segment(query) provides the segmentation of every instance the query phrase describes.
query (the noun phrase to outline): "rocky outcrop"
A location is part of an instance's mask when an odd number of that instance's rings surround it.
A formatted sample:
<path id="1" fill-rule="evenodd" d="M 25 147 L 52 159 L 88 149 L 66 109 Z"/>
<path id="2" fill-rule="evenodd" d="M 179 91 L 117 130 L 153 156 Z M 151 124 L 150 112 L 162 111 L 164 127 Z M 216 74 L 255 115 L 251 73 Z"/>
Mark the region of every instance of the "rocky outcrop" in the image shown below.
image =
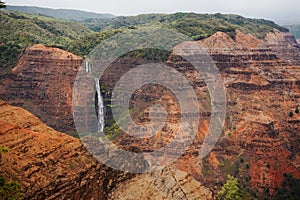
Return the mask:
<path id="1" fill-rule="evenodd" d="M 250 35 L 237 31 L 234 39 L 222 32 L 218 32 L 209 38 L 197 42 L 212 58 L 219 70 L 226 88 L 227 98 L 227 115 L 224 133 L 210 155 L 202 160 L 197 156 L 204 137 L 207 133 L 211 114 L 210 109 L 208 90 L 201 74 L 197 73 L 192 65 L 174 53 L 169 58 L 165 64 L 182 73 L 191 84 L 198 95 L 201 117 L 196 139 L 191 146 L 175 163 L 176 168 L 189 173 L 197 180 L 217 192 L 226 180 L 227 174 L 231 174 L 238 178 L 243 185 L 248 185 L 254 191 L 262 196 L 266 190 L 272 195 L 277 187 L 281 186 L 284 173 L 292 173 L 294 177 L 300 178 L 300 168 L 298 160 L 300 155 L 296 147 L 300 140 L 299 131 L 299 123 L 300 115 L 295 112 L 295 108 L 299 107 L 300 85 L 299 48 L 292 37 L 288 34 L 275 31 L 267 36 L 265 40 L 260 40 Z M 171 92 L 166 89 L 156 85 L 148 85 L 136 91 L 132 98 L 132 104 L 139 108 L 146 108 L 137 112 L 137 116 L 133 116 L 137 123 L 145 125 L 150 122 L 149 108 L 155 103 L 161 104 L 168 113 L 164 127 L 158 132 L 156 136 L 144 139 L 135 138 L 123 133 L 115 142 L 127 150 L 133 148 L 147 152 L 162 148 L 173 140 L 177 132 L 180 119 L 180 111 L 177 100 Z M 108 73 L 102 77 L 101 82 L 106 85 L 108 89 L 114 88 L 115 82 L 127 71 L 140 63 L 131 60 L 121 59 L 112 64 Z M 171 155 L 177 149 L 170 149 L 165 152 Z M 157 123 L 164 123 L 154 118 L 152 122 Z M 174 48 L 174 52 L 180 49 L 180 45 Z M 185 100 L 192 103 L 187 94 Z M 293 117 L 289 117 L 289 112 L 294 112 Z M 143 74 L 137 78 L 143 79 Z M 162 114 L 158 112 L 153 116 Z M 142 130 L 139 135 L 143 134 Z"/>
<path id="2" fill-rule="evenodd" d="M 267 34 L 266 39 L 266 46 L 268 47 L 278 55 L 278 57 L 287 62 L 291 65 L 295 65 L 299 66 L 300 64 L 300 60 L 299 56 L 300 50 L 300 46 L 297 42 L 292 34 L 288 33 L 283 33 L 275 30 L 274 33 L 271 33 Z"/>
<path id="3" fill-rule="evenodd" d="M 300 168 L 298 160 L 299 154 L 296 147 L 300 140 L 299 130 L 299 121 L 300 115 L 294 112 L 296 107 L 299 107 L 300 81 L 299 47 L 290 34 L 276 32 L 268 34 L 265 40 L 259 40 L 237 31 L 235 40 L 221 33 L 217 33 L 211 37 L 198 43 L 211 55 L 222 75 L 226 87 L 228 108 L 227 106 L 226 128 L 224 135 L 209 156 L 201 162 L 202 168 L 201 175 L 191 167 L 188 171 L 192 174 L 198 174 L 198 178 L 203 184 L 212 188 L 217 184 L 224 183 L 223 175 L 229 173 L 239 177 L 240 181 L 245 183 L 250 182 L 250 186 L 261 194 L 268 190 L 273 195 L 276 188 L 281 186 L 284 173 L 292 173 L 294 177 L 300 178 Z M 192 159 L 183 157 L 177 164 L 183 170 L 183 166 Z M 293 117 L 289 116 L 290 111 L 294 113 Z"/>
<path id="4" fill-rule="evenodd" d="M 200 199 L 203 200 L 213 200 L 212 192 L 207 188 L 203 186 L 188 174 L 173 167 L 170 166 L 165 168 L 155 171 L 151 173 L 140 175 L 123 184 L 121 184 L 112 191 L 109 196 L 109 199 L 150 199 L 165 200 L 170 199 L 179 200 L 183 199 L 196 200 Z"/>
<path id="5" fill-rule="evenodd" d="M 82 58 L 73 54 L 57 48 L 46 47 L 42 45 L 38 44 L 27 49 L 21 57 L 16 67 L 13 68 L 12 73 L 9 78 L 4 81 L 1 85 L 1 99 L 6 101 L 11 104 L 21 106 L 34 114 L 47 124 L 57 130 L 74 134 L 75 133 L 72 115 L 72 94 L 73 86 L 77 72 L 82 63 Z"/>
<path id="6" fill-rule="evenodd" d="M 176 167 L 191 174 L 195 179 L 217 192 L 221 185 L 225 183 L 227 174 L 231 174 L 239 178 L 241 183 L 250 187 L 254 191 L 262 195 L 268 190 L 271 196 L 281 184 L 285 173 L 292 173 L 294 177 L 300 178 L 300 168 L 298 160 L 300 155 L 296 147 L 300 140 L 299 131 L 299 123 L 300 115 L 294 112 L 296 107 L 299 107 L 300 87 L 300 66 L 297 59 L 299 49 L 290 35 L 276 32 L 269 34 L 265 40 L 260 40 L 250 35 L 237 31 L 235 40 L 224 33 L 218 32 L 209 38 L 196 42 L 206 51 L 210 54 L 220 72 L 226 87 L 227 99 L 227 111 L 226 124 L 224 133 L 210 155 L 200 161 L 198 155 L 204 136 L 208 133 L 208 129 L 210 117 L 209 94 L 203 79 L 187 61 L 173 54 L 165 64 L 181 72 L 186 77 L 198 94 L 201 117 L 200 125 L 196 140 L 175 163 Z M 180 116 L 176 111 L 180 113 L 173 95 L 166 90 L 156 87 L 144 87 L 144 90 L 138 91 L 133 95 L 133 105 L 142 105 L 147 108 L 147 104 L 141 102 L 148 102 L 148 108 L 155 102 L 164 106 L 168 114 L 166 124 L 156 137 L 141 140 L 124 134 L 118 138 L 117 142 L 129 151 L 131 145 L 145 152 L 167 145 L 173 139 L 177 129 Z M 141 116 L 136 119 L 139 124 L 146 124 L 150 122 L 149 115 L 149 109 L 145 109 Z M 126 62 L 115 65 L 122 69 L 121 64 L 126 66 Z M 174 52 L 181 48 L 180 45 L 174 48 Z M 294 117 L 289 117 L 290 112 L 294 113 Z M 284 53 L 288 59 L 282 59 Z M 270 35 L 274 36 L 271 43 Z M 113 71 L 117 76 L 119 71 Z M 168 110 L 168 105 L 173 107 Z M 166 153 L 172 154 L 172 150 Z M 106 79 L 101 80 L 105 83 Z M 186 100 L 190 102 L 187 96 Z"/>

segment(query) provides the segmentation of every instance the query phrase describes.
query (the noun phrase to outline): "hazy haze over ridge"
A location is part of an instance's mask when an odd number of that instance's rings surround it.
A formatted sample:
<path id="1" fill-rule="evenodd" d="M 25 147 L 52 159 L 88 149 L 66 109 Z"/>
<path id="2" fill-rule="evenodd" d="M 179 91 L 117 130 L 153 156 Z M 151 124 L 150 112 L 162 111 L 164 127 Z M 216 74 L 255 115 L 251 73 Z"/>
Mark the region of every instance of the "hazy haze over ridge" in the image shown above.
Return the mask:
<path id="1" fill-rule="evenodd" d="M 9 5 L 17 5 L 36 6 L 54 8 L 61 8 L 82 10 L 100 13 L 108 13 L 116 15 L 134 15 L 146 13 L 163 13 L 186 12 L 209 13 L 229 13 L 238 14 L 246 17 L 263 18 L 273 20 L 281 24 L 300 23 L 300 14 L 299 10 L 300 6 L 300 0 L 253 0 L 249 1 L 241 0 L 211 0 L 209 1 L 197 0 L 130 0 L 126 1 L 122 0 L 90 0 L 86 1 L 74 0 L 53 0 L 49 1 L 31 0 L 3 0 Z"/>

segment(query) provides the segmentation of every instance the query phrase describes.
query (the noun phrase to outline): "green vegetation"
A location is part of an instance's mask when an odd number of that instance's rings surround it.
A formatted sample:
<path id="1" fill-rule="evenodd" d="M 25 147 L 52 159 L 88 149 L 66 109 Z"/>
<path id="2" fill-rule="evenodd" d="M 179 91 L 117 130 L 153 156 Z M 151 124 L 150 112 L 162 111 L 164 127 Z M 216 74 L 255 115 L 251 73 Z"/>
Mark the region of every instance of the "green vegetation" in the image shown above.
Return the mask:
<path id="1" fill-rule="evenodd" d="M 289 28 L 289 30 L 295 37 L 295 38 L 299 39 L 300 37 L 300 24 L 297 24 L 293 25 L 285 25 L 284 28 L 285 26 L 288 30 Z"/>
<path id="2" fill-rule="evenodd" d="M 74 40 L 69 43 L 66 48 L 69 51 L 77 55 L 81 56 L 85 56 L 89 54 L 100 42 L 118 33 L 120 33 L 124 30 L 122 29 L 111 29 L 113 30 L 108 30 L 96 33 L 91 33 L 84 36 L 80 38 Z"/>
<path id="3" fill-rule="evenodd" d="M 226 183 L 222 186 L 221 190 L 218 192 L 217 197 L 220 200 L 234 200 L 249 199 L 249 194 L 242 189 L 237 179 L 230 175 L 228 175 L 228 179 Z"/>
<path id="4" fill-rule="evenodd" d="M 245 178 L 246 181 L 249 182 L 251 178 L 248 174 Z"/>
<path id="5" fill-rule="evenodd" d="M 22 195 L 20 191 L 20 184 L 16 182 L 10 182 L 10 183 L 5 181 L 5 179 L 1 174 L 0 177 L 0 199 L 14 200 L 21 199 Z"/>
<path id="6" fill-rule="evenodd" d="M 295 113 L 299 114 L 299 108 L 297 107 L 296 106 Z"/>
<path id="7" fill-rule="evenodd" d="M 155 25 L 159 24 L 159 20 L 164 16 L 167 16 L 163 14 L 141 14 L 143 15 L 124 17 L 125 16 L 116 17 L 112 19 L 88 19 L 83 21 L 82 23 L 89 27 L 91 30 L 96 31 L 108 30 L 110 29 L 127 28 L 134 29 L 140 26 L 146 26 Z"/>
<path id="8" fill-rule="evenodd" d="M 2 152 L 3 153 L 7 153 L 8 152 L 8 148 L 4 147 L 0 147 L 0 156 Z"/>
<path id="9" fill-rule="evenodd" d="M 0 173 L 0 199 L 11 200 L 17 200 L 22 198 L 22 194 L 20 191 L 20 184 L 16 182 L 6 182 L 5 178 Z M 0 147 L 0 163 L 1 161 L 1 154 L 4 153 L 8 152 L 8 149 L 5 147 Z"/>
<path id="10" fill-rule="evenodd" d="M 27 46 L 39 43 L 49 46 L 59 47 L 81 56 L 87 55 L 102 41 L 110 37 L 127 29 L 134 29 L 145 26 L 149 27 L 153 26 L 174 29 L 195 39 L 200 39 L 208 37 L 218 31 L 224 31 L 234 38 L 235 30 L 237 29 L 246 33 L 250 33 L 259 38 L 263 38 L 267 32 L 271 31 L 275 28 L 286 32 L 287 30 L 270 21 L 259 19 L 250 19 L 235 15 L 210 14 L 178 13 L 169 15 L 163 14 L 147 14 L 129 17 L 117 17 L 112 19 L 108 18 L 103 19 L 84 19 L 83 24 L 87 25 L 90 29 L 79 23 L 64 21 L 59 20 L 39 15 L 26 14 L 21 12 L 3 10 L 0 14 L 0 23 L 1 27 L 0 32 L 0 65 L 1 69 L 9 69 L 16 64 L 18 57 Z M 162 52 L 146 51 L 140 51 L 132 53 L 136 56 L 148 58 L 155 54 L 158 58 L 157 54 L 162 54 L 158 60 L 163 61 L 170 54 L 163 54 Z M 103 32 L 94 32 L 91 30 Z"/>
<path id="11" fill-rule="evenodd" d="M 58 9 L 44 8 L 32 6 L 12 6 L 8 5 L 6 9 L 9 10 L 23 12 L 31 14 L 42 15 L 64 20 L 81 21 L 87 19 L 94 18 L 92 19 L 103 18 L 113 18 L 114 16 L 110 14 L 101 14 L 90 12 L 83 11 L 79 10 L 63 9 Z"/>
<path id="12" fill-rule="evenodd" d="M 184 34 L 187 35 L 196 40 L 206 38 L 218 31 L 222 31 L 229 34 L 230 36 L 234 38 L 235 32 L 236 29 L 241 31 L 245 33 L 250 33 L 255 36 L 259 38 L 264 38 L 267 33 L 273 31 L 274 28 L 282 31 L 287 32 L 288 30 L 278 25 L 271 21 L 260 19 L 252 19 L 246 18 L 236 15 L 210 14 L 182 13 L 176 13 L 171 15 L 161 14 L 145 14 L 136 16 L 128 17 L 118 17 L 111 19 L 87 19 L 82 22 L 94 31 L 98 31 L 110 29 L 121 28 L 127 27 L 128 28 L 136 28 L 140 26 L 145 26 L 154 25 L 162 27 L 167 28 L 175 29 Z"/>
<path id="13" fill-rule="evenodd" d="M 246 165 L 246 169 L 250 169 L 250 164 L 248 163 L 246 163 L 245 167 Z"/>
<path id="14" fill-rule="evenodd" d="M 52 46 L 56 46 L 65 49 L 72 41 L 91 33 L 89 29 L 82 25 L 78 23 L 58 20 L 51 18 L 40 16 L 33 15 L 10 11 L 4 10 L 0 12 L 0 23 L 1 27 L 0 32 L 0 68 L 10 68 L 16 64 L 18 57 L 26 47 L 34 44 L 41 43 L 45 45 Z"/>
<path id="15" fill-rule="evenodd" d="M 119 135 L 120 134 L 122 133 L 122 130 L 114 120 L 113 121 L 113 122 L 108 123 L 111 125 L 109 126 L 104 128 L 104 132 L 106 136 L 109 140 L 113 140 L 117 138 Z M 102 139 L 103 138 L 99 139 L 102 140 Z"/>
<path id="16" fill-rule="evenodd" d="M 288 173 L 284 173 L 284 178 L 282 182 L 282 187 L 276 189 L 276 192 L 273 199 L 284 200 L 284 199 L 295 200 L 299 200 L 300 198 L 300 179 L 298 179 L 294 178 L 292 174 Z"/>
<path id="17" fill-rule="evenodd" d="M 289 115 L 289 117 L 293 117 L 294 113 L 292 112 L 290 112 Z"/>

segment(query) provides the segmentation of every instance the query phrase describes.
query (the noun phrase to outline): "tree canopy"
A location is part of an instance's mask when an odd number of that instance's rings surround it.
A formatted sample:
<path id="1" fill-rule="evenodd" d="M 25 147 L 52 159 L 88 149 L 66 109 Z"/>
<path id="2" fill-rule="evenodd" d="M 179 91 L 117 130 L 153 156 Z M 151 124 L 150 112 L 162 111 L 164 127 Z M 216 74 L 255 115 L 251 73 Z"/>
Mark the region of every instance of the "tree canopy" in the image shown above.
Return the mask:
<path id="1" fill-rule="evenodd" d="M 245 196 L 243 191 L 239 184 L 238 180 L 232 176 L 230 175 L 228 175 L 228 179 L 227 181 L 222 187 L 217 196 L 219 200 L 240 200 L 244 199 L 244 195 Z"/>

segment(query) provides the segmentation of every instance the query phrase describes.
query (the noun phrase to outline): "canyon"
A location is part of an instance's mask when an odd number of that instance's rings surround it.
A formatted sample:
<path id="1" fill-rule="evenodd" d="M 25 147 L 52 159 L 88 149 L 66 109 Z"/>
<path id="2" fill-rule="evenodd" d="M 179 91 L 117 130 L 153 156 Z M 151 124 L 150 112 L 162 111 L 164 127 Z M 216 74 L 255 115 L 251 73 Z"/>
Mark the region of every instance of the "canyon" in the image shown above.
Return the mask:
<path id="1" fill-rule="evenodd" d="M 0 172 L 6 178 L 21 183 L 21 192 L 24 194 L 23 199 L 115 199 L 115 197 L 126 197 L 126 199 L 132 199 L 137 197 L 132 191 L 142 191 L 146 186 L 148 193 L 140 193 L 138 197 L 143 199 L 155 194 L 157 199 L 167 199 L 171 198 L 176 199 L 212 199 L 212 194 L 210 190 L 202 185 L 185 172 L 179 170 L 171 166 L 166 169 L 157 169 L 155 173 L 151 173 L 144 175 L 136 175 L 114 170 L 100 163 L 90 154 L 79 140 L 48 127 L 35 116 L 22 108 L 12 106 L 3 101 L 0 101 L 0 145 L 9 148 L 8 152 L 1 155 Z M 131 190 L 126 189 L 131 186 Z M 160 189 L 164 186 L 164 190 Z"/>
<path id="2" fill-rule="evenodd" d="M 74 138 L 76 132 L 72 114 L 72 92 L 77 72 L 84 66 L 83 58 L 57 48 L 47 47 L 39 44 L 28 48 L 24 53 L 10 75 L 0 85 L 1 102 L 0 125 L 0 146 L 7 146 L 10 152 L 2 155 L 1 171 L 7 178 L 11 178 L 20 182 L 27 199 L 54 198 L 94 199 L 123 197 L 131 200 L 133 192 L 138 198 L 169 199 L 212 199 L 220 188 L 226 181 L 227 174 L 231 174 L 238 178 L 240 182 L 261 196 L 267 191 L 272 196 L 281 185 L 285 173 L 290 173 L 296 178 L 300 179 L 300 156 L 298 148 L 300 140 L 300 114 L 293 111 L 300 106 L 300 46 L 290 34 L 273 30 L 264 40 L 258 39 L 251 35 L 236 31 L 234 39 L 222 32 L 217 32 L 209 38 L 193 42 L 200 45 L 210 55 L 220 72 L 225 86 L 227 102 L 227 110 L 224 130 L 217 144 L 208 156 L 203 159 L 199 159 L 199 150 L 208 129 L 211 114 L 209 92 L 203 78 L 188 61 L 175 54 L 182 44 L 174 47 L 173 52 L 164 64 L 175 69 L 184 75 L 197 93 L 201 110 L 201 117 L 196 139 L 181 157 L 170 166 L 147 174 L 137 175 L 114 170 L 98 162 L 85 148 L 79 139 Z M 165 125 L 156 137 L 148 139 L 137 139 L 123 133 L 113 142 L 127 151 L 149 151 L 163 147 L 171 141 L 178 127 L 180 109 L 173 93 L 159 86 L 147 85 L 133 95 L 131 103 L 145 109 L 136 111 L 135 121 L 143 126 L 149 123 L 149 107 L 155 102 L 161 104 L 168 113 Z M 112 63 L 110 70 L 100 78 L 100 83 L 105 86 L 104 98 L 109 98 L 117 80 L 133 67 L 151 61 L 143 59 L 131 59 L 124 57 Z M 175 187 L 162 187 L 164 181 L 168 182 Z M 106 118 L 112 118 L 108 109 Z M 144 193 L 140 192 L 147 189 L 151 190 Z M 294 116 L 288 116 L 291 111 Z M 188 95 L 185 100 L 190 101 Z M 193 192 L 188 188 L 194 188 Z M 8 104 L 21 108 L 13 107 Z"/>

